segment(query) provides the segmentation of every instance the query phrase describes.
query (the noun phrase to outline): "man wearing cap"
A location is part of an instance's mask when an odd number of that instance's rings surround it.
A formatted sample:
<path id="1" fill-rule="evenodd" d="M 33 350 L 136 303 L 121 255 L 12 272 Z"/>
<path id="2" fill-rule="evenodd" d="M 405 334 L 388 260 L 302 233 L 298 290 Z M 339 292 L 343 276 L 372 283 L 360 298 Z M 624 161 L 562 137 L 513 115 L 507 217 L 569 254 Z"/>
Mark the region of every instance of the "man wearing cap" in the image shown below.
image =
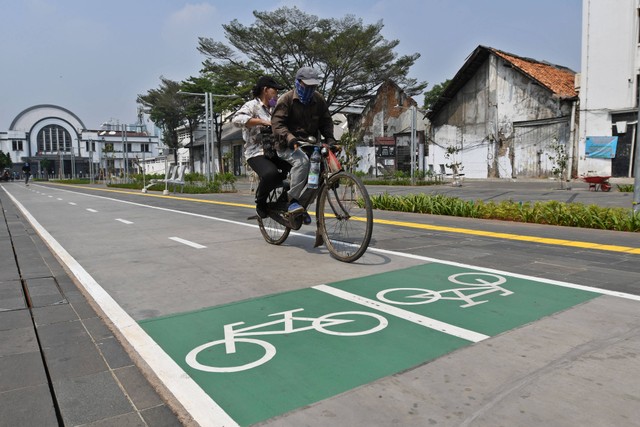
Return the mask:
<path id="1" fill-rule="evenodd" d="M 259 176 L 260 180 L 256 190 L 256 213 L 263 218 L 267 217 L 266 201 L 269 193 L 278 186 L 292 166 L 286 160 L 280 159 L 263 146 L 261 130 L 271 125 L 271 116 L 278 99 L 278 90 L 285 88 L 271 77 L 267 76 L 261 76 L 252 90 L 253 99 L 245 103 L 233 117 L 232 122 L 235 126 L 242 128 L 244 143 L 244 155 L 250 167 Z"/>
<path id="2" fill-rule="evenodd" d="M 336 143 L 333 132 L 333 123 L 326 100 L 316 89 L 321 82 L 318 72 L 310 67 L 302 67 L 297 71 L 294 84 L 295 88 L 287 92 L 279 99 L 271 120 L 273 131 L 276 138 L 283 142 L 285 147 L 278 151 L 278 156 L 286 160 L 292 165 L 291 174 L 291 188 L 288 193 L 290 198 L 289 213 L 303 212 L 304 208 L 299 203 L 299 199 L 305 187 L 309 169 L 309 159 L 303 151 L 298 149 L 298 142 L 312 137 L 317 138 L 321 135 L 330 144 Z"/>

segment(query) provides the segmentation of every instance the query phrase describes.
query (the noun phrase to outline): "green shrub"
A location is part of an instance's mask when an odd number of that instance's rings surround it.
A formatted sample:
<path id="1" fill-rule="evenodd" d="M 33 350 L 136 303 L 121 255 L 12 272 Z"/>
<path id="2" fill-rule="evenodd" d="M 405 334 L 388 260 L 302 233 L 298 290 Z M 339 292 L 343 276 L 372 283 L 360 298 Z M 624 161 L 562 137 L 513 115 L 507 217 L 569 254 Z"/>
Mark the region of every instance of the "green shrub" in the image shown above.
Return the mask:
<path id="1" fill-rule="evenodd" d="M 564 203 L 556 201 L 540 202 L 526 202 L 502 201 L 498 203 L 478 201 L 465 201 L 458 198 L 438 194 L 432 195 L 423 194 L 401 195 L 391 195 L 387 193 L 370 197 L 374 209 L 388 210 L 405 212 L 500 220 L 566 226 L 634 232 L 640 231 L 640 213 L 635 214 L 626 208 L 610 208 L 593 205 L 585 205 L 578 203 Z"/>

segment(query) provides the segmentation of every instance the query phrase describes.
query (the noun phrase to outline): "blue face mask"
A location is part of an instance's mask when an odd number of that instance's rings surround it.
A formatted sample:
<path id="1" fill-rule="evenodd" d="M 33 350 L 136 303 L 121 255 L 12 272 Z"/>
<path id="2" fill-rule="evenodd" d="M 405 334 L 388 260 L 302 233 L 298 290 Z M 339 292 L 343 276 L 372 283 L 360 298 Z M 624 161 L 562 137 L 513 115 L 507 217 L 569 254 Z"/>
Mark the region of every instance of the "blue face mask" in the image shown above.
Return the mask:
<path id="1" fill-rule="evenodd" d="M 305 86 L 301 85 L 297 79 L 295 82 L 295 86 L 298 97 L 302 104 L 308 104 L 311 100 L 316 88 L 315 86 Z"/>

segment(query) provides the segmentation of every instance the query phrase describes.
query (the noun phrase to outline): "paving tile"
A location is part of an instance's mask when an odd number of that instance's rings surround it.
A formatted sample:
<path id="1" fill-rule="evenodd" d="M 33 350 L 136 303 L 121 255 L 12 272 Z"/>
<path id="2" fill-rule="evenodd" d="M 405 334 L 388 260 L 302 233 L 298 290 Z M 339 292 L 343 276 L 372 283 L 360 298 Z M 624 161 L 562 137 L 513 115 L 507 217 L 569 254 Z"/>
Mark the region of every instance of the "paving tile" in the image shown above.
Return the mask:
<path id="1" fill-rule="evenodd" d="M 122 346 L 114 336 L 99 341 L 97 345 L 111 370 L 133 365 L 133 362 Z"/>
<path id="2" fill-rule="evenodd" d="M 29 328 L 22 328 L 0 331 L 0 357 L 17 354 L 35 352 L 39 351 L 38 343 L 36 337 L 34 327 Z"/>
<path id="3" fill-rule="evenodd" d="M 90 338 L 84 327 L 84 326 L 80 320 L 74 320 L 74 321 L 54 323 L 38 327 L 38 334 L 43 348 L 62 346 L 67 346 Z"/>
<path id="4" fill-rule="evenodd" d="M 156 407 L 141 411 L 141 414 L 148 426 L 159 427 L 182 427 L 183 425 L 176 416 L 166 405 Z"/>
<path id="5" fill-rule="evenodd" d="M 94 340 L 98 341 L 103 339 L 112 337 L 113 335 L 109 329 L 99 317 L 93 317 L 91 318 L 83 319 L 83 323 L 85 327 Z"/>
<path id="6" fill-rule="evenodd" d="M 30 387 L 44 384 L 48 384 L 47 379 L 42 360 L 41 352 L 24 353 L 4 356 L 0 358 L 0 393 L 16 389 Z"/>
<path id="7" fill-rule="evenodd" d="M 61 293 L 53 277 L 46 277 L 42 278 L 33 278 L 25 280 L 32 306 L 36 307 L 40 307 L 49 305 L 58 304 L 66 302 L 65 298 Z"/>
<path id="8" fill-rule="evenodd" d="M 98 373 L 109 369 L 94 344 L 88 337 L 83 340 L 74 342 L 66 345 L 44 348 L 44 355 L 52 380 L 63 380 Z"/>
<path id="9" fill-rule="evenodd" d="M 30 313 L 28 309 L 21 309 L 23 310 L 0 311 L 0 331 L 7 330 L 22 328 L 28 328 L 33 326 Z"/>
<path id="10" fill-rule="evenodd" d="M 36 325 L 39 326 L 62 322 L 66 322 L 78 320 L 78 316 L 69 304 L 60 304 L 56 305 L 52 305 L 43 307 L 34 307 L 32 310 Z"/>
<path id="11" fill-rule="evenodd" d="M 147 427 L 147 425 L 141 417 L 141 415 L 136 412 L 125 414 L 110 418 L 83 425 L 83 427 Z"/>
<path id="12" fill-rule="evenodd" d="M 50 427 L 58 427 L 59 425 L 48 385 L 41 385 L 37 386 L 13 390 L 8 392 L 0 393 L 0 423 L 4 426 L 27 426 Z"/>
<path id="13" fill-rule="evenodd" d="M 125 396 L 109 371 L 99 373 L 58 381 L 54 380 L 54 386 L 62 417 L 65 425 L 79 425 L 107 419 L 135 411 L 130 402 Z"/>
<path id="14" fill-rule="evenodd" d="M 136 407 L 140 410 L 152 408 L 163 404 L 162 400 L 139 370 L 135 366 L 131 366 L 113 371 L 123 386 Z"/>

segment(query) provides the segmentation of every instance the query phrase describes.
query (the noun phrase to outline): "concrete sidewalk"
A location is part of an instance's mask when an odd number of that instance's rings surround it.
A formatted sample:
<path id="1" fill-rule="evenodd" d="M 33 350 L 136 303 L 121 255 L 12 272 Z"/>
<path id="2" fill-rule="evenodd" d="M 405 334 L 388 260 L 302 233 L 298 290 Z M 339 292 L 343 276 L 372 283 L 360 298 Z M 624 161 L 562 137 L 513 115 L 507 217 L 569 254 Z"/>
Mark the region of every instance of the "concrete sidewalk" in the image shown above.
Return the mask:
<path id="1" fill-rule="evenodd" d="M 145 378 L 48 249 L 4 193 L 0 191 L 0 202 L 3 212 L 0 228 L 0 426 L 178 426 L 182 425 Z"/>

